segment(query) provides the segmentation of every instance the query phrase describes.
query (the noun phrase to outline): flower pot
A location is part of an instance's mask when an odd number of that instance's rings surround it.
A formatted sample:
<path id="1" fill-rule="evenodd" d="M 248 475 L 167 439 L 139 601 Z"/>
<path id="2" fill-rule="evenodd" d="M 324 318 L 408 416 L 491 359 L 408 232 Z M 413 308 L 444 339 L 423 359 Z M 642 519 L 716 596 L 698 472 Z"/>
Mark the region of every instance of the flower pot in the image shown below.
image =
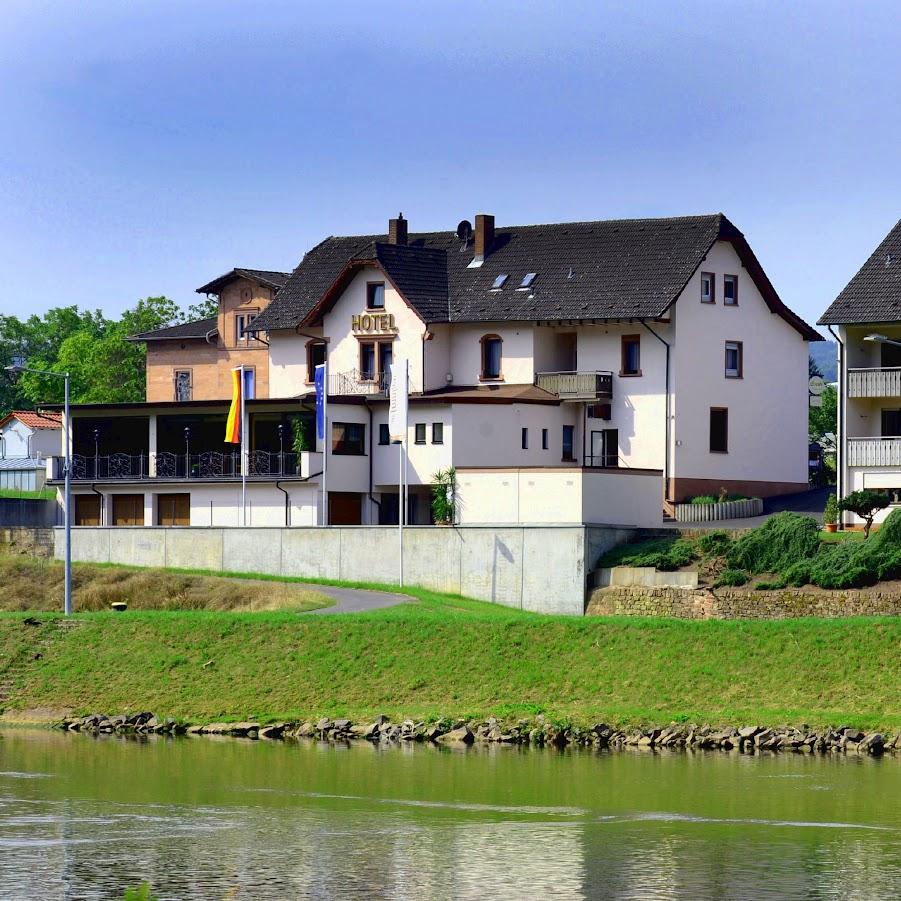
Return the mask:
<path id="1" fill-rule="evenodd" d="M 835 533 L 837 530 L 837 523 L 825 523 L 824 527 L 826 532 L 831 533 Z"/>

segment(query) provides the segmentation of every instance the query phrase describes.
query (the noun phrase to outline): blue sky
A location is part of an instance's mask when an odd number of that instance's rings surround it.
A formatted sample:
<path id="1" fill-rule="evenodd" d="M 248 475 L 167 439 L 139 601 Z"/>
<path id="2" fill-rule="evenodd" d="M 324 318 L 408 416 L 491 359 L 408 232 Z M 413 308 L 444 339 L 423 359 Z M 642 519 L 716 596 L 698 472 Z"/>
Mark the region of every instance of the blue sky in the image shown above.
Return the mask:
<path id="1" fill-rule="evenodd" d="M 233 266 L 289 269 L 325 235 L 385 230 L 387 218 L 402 210 L 415 230 L 449 229 L 478 212 L 492 212 L 502 224 L 724 211 L 744 231 L 785 302 L 814 321 L 901 214 L 899 18 L 894 4 L 669 2 L 536 4 L 523 2 L 372 3 L 230 2 L 53 2 L 4 0 L 0 21 L 0 260 L 4 284 L 0 312 L 21 315 L 68 302 L 116 314 L 142 296 L 165 293 L 184 306 L 196 299 L 192 289 Z"/>

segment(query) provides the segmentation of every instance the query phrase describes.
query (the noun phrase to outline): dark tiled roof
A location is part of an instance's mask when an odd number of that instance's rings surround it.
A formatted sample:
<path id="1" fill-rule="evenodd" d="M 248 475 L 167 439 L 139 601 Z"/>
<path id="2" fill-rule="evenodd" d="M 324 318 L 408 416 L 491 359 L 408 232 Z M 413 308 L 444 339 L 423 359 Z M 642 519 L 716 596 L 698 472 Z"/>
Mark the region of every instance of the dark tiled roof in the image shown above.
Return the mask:
<path id="1" fill-rule="evenodd" d="M 847 324 L 875 322 L 893 322 L 901 320 L 901 221 L 899 221 L 837 297 L 819 320 L 819 324 Z"/>
<path id="2" fill-rule="evenodd" d="M 136 341 L 159 340 L 172 340 L 202 338 L 217 330 L 217 316 L 162 328 L 130 336 L 128 340 Z"/>
<path id="3" fill-rule="evenodd" d="M 673 218 L 597 221 L 497 228 L 489 253 L 481 267 L 469 267 L 473 259 L 472 241 L 463 252 L 455 232 L 411 234 L 407 246 L 387 245 L 385 235 L 328 238 L 308 252 L 269 307 L 253 323 L 261 329 L 293 328 L 318 318 L 358 265 L 369 261 L 381 267 L 425 322 L 532 321 L 647 319 L 659 318 L 675 300 L 717 239 L 731 240 L 771 309 L 786 318 L 806 339 L 821 340 L 819 335 L 782 304 L 740 231 L 722 214 Z M 519 291 L 517 287 L 528 272 L 538 273 L 531 289 Z M 502 290 L 494 292 L 491 287 L 500 273 L 509 276 Z"/>
<path id="4" fill-rule="evenodd" d="M 270 288 L 278 290 L 284 285 L 290 274 L 285 272 L 242 268 L 235 268 L 204 285 L 196 289 L 196 293 L 209 294 L 218 294 L 225 285 L 238 278 L 248 278 Z"/>

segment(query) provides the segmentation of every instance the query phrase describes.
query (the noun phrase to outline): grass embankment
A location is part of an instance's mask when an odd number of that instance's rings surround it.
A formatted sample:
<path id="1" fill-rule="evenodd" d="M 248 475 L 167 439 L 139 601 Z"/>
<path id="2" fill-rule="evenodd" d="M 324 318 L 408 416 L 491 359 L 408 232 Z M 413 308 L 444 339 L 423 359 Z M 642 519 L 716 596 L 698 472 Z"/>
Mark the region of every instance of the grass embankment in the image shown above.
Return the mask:
<path id="1" fill-rule="evenodd" d="M 0 489 L 0 498 L 13 499 L 52 500 L 56 499 L 56 490 L 51 488 L 46 489 L 32 490 L 4 489 Z"/>
<path id="2" fill-rule="evenodd" d="M 274 582 L 259 576 L 253 579 L 224 578 L 216 575 L 147 568 L 132 568 L 103 565 L 80 564 L 73 567 L 73 605 L 77 611 L 109 610 L 112 602 L 126 602 L 131 610 L 303 611 L 331 605 L 332 600 L 310 586 L 287 582 Z M 0 555 L 0 611 L 59 611 L 63 603 L 64 568 L 61 562 L 21 555 Z"/>
<path id="3" fill-rule="evenodd" d="M 266 720 L 342 716 L 359 722 L 381 713 L 418 719 L 497 716 L 511 720 L 543 712 L 550 718 L 584 724 L 601 720 L 617 725 L 685 720 L 716 723 L 806 723 L 813 727 L 846 723 L 860 727 L 901 728 L 901 620 L 890 618 L 724 622 L 698 622 L 629 618 L 572 618 L 540 616 L 412 588 L 415 603 L 366 614 L 306 618 L 284 613 L 248 613 L 139 611 L 77 614 L 74 626 L 61 627 L 59 616 L 40 614 L 41 626 L 26 626 L 23 614 L 0 614 L 0 679 L 9 709 L 48 708 L 115 713 L 145 710 L 195 721 L 250 718 Z"/>

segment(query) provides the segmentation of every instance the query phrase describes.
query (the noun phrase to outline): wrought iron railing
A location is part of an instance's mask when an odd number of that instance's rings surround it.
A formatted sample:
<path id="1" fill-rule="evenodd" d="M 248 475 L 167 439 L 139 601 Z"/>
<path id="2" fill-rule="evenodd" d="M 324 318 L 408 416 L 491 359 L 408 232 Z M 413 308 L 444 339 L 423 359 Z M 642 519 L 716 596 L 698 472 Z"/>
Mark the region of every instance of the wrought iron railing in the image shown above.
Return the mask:
<path id="1" fill-rule="evenodd" d="M 389 373 L 374 374 L 370 377 L 356 368 L 348 371 L 339 373 L 333 373 L 329 375 L 329 394 L 338 396 L 359 395 L 375 395 L 387 393 L 390 382 Z"/>
<path id="2" fill-rule="evenodd" d="M 613 388 L 613 373 L 608 371 L 557 371 L 553 372 L 537 372 L 534 385 L 558 396 L 562 399 L 583 400 L 611 399 Z"/>

